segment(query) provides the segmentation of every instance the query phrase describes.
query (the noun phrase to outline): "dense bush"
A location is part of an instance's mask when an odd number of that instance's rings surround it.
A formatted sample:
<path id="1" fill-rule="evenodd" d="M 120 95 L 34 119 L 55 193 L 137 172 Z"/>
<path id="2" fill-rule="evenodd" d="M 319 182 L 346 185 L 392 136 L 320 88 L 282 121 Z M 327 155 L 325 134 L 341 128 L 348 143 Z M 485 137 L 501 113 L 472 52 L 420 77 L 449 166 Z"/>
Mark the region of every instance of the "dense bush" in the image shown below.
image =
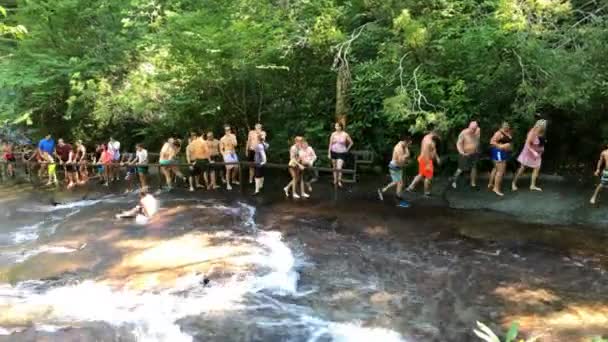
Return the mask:
<path id="1" fill-rule="evenodd" d="M 115 135 L 129 145 L 141 140 L 156 148 L 167 134 L 184 135 L 192 128 L 218 129 L 224 122 L 235 126 L 241 136 L 259 119 L 266 124 L 274 148 L 284 147 L 294 134 L 306 134 L 318 148 L 324 148 L 335 117 L 346 114 L 347 127 L 358 147 L 371 149 L 382 155 L 388 154 L 398 135 L 404 132 L 420 133 L 432 125 L 443 129 L 449 149 L 454 138 L 471 117 L 480 120 L 486 140 L 503 119 L 511 121 L 521 142 L 536 113 L 550 120 L 547 166 L 577 168 L 583 163 L 591 164 L 608 136 L 608 125 L 603 119 L 608 91 L 606 0 L 589 1 L 575 0 L 427 0 L 329 0 L 307 1 L 279 0 L 92 0 L 20 0 L 10 8 L 0 30 L 0 120 L 16 121 L 69 138 L 83 138 L 89 142 Z"/>

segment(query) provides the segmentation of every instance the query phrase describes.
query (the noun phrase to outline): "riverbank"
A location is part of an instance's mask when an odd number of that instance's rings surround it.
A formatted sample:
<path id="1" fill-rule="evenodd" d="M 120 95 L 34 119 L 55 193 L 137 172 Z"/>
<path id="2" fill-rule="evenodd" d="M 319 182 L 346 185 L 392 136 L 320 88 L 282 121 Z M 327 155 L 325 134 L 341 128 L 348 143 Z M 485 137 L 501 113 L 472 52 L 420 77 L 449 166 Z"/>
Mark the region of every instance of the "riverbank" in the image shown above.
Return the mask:
<path id="1" fill-rule="evenodd" d="M 181 298 L 183 278 L 193 274 L 210 277 L 213 286 L 243 275 L 251 266 L 241 264 L 243 255 L 250 255 L 257 263 L 270 247 L 279 251 L 263 262 L 258 272 L 277 264 L 282 273 L 294 266 L 297 273 L 296 291 L 273 282 L 281 291 L 269 307 L 280 308 L 303 307 L 323 321 L 346 323 L 356 321 L 365 329 L 380 328 L 398 332 L 405 341 L 475 341 L 471 331 L 479 319 L 498 331 L 517 320 L 526 336 L 544 334 L 542 341 L 587 341 L 591 336 L 608 334 L 608 286 L 604 280 L 608 263 L 603 251 L 608 241 L 608 236 L 593 228 L 523 223 L 506 214 L 485 210 L 450 209 L 440 197 L 429 199 L 413 198 L 411 209 L 398 208 L 389 200 L 379 202 L 372 192 L 350 187 L 334 194 L 328 185 L 318 184 L 312 198 L 306 201 L 287 200 L 280 192 L 267 190 L 280 185 L 271 183 L 263 196 L 253 197 L 232 191 L 190 193 L 184 190 L 159 194 L 162 204 L 161 219 L 144 228 L 112 218 L 115 213 L 134 204 L 138 198 L 132 195 L 116 195 L 119 186 L 107 188 L 94 186 L 70 192 L 32 191 L 22 187 L 5 188 L 1 200 L 4 222 L 19 224 L 45 213 L 43 220 L 60 220 L 53 232 L 39 237 L 33 244 L 8 249 L 17 253 L 18 264 L 6 263 L 0 272 L 4 280 L 16 285 L 33 282 L 36 290 L 44 293 L 58 287 L 76 287 L 59 300 L 41 306 L 4 306 L 3 325 L 54 322 L 48 317 L 56 306 L 71 305 L 68 299 L 74 290 L 74 300 L 102 290 L 110 303 L 102 305 L 107 315 L 95 315 L 87 311 L 76 313 L 114 324 L 109 325 L 68 324 L 76 329 L 34 333 L 31 329 L 10 336 L 8 340 L 27 341 L 32 334 L 58 342 L 70 337 L 83 341 L 93 341 L 95 336 L 117 334 L 112 316 L 114 295 L 106 287 L 144 292 L 131 300 L 143 308 L 150 308 L 144 298 L 174 287 Z M 231 322 L 197 311 L 177 321 L 182 331 L 204 340 L 237 341 L 248 333 Z M 300 341 L 309 340 L 305 332 L 282 326 L 256 336 Z M 237 320 L 251 322 L 248 329 L 261 330 L 257 322 L 272 320 L 263 310 L 252 316 L 244 316 Z M 255 247 L 253 237 L 278 231 L 284 246 L 272 235 L 272 246 Z M 160 324 L 156 317 L 148 317 L 147 310 L 139 309 L 134 313 L 118 311 L 121 315 L 131 315 Z M 204 301 L 188 297 L 171 305 L 193 303 L 205 307 Z M 261 278 L 283 282 L 285 273 L 280 278 Z M 94 280 L 97 287 L 82 287 Z M 102 303 L 90 301 L 91 308 Z M 170 304 L 177 299 L 168 296 Z M 286 331 L 299 331 L 293 336 Z"/>
<path id="2" fill-rule="evenodd" d="M 481 175 L 478 189 L 471 189 L 463 178 L 458 189 L 452 189 L 448 177 L 437 177 L 433 185 L 433 194 L 431 198 L 422 197 L 422 183 L 416 192 L 403 194 L 413 208 L 447 208 L 467 210 L 484 210 L 506 215 L 512 219 L 524 223 L 555 225 L 566 225 L 583 229 L 608 230 L 608 189 L 597 205 L 589 205 L 589 199 L 595 185 L 552 175 L 541 175 L 542 192 L 529 191 L 527 185 L 530 180 L 526 177 L 522 178 L 519 191 L 513 193 L 510 189 L 510 176 L 506 177 L 504 186 L 505 196 L 499 197 L 486 189 L 487 179 L 486 175 Z M 377 188 L 387 183 L 386 176 L 364 175 L 357 184 L 346 184 L 344 189 L 335 190 L 329 183 L 329 179 L 326 174 L 315 186 L 316 190 L 312 200 L 348 201 L 353 199 L 372 202 L 377 202 Z M 102 194 L 123 193 L 125 185 L 120 181 L 109 188 L 102 187 L 95 183 L 89 184 L 83 188 L 78 188 L 74 191 L 56 191 L 54 187 L 43 187 L 36 189 L 30 187 L 35 195 L 55 203 L 85 198 L 93 198 Z M 283 197 L 282 187 L 287 181 L 284 173 L 273 171 L 267 175 L 265 197 L 278 199 Z M 231 192 L 223 190 L 212 193 L 222 199 L 240 194 L 247 198 L 252 191 L 251 186 L 246 186 L 243 194 L 238 186 Z M 394 205 L 390 190 L 385 196 L 387 205 Z M 151 178 L 154 189 L 159 176 L 152 174 Z M 28 183 L 22 179 L 18 184 L 28 189 Z M 5 187 L 16 182 L 0 184 Z"/>

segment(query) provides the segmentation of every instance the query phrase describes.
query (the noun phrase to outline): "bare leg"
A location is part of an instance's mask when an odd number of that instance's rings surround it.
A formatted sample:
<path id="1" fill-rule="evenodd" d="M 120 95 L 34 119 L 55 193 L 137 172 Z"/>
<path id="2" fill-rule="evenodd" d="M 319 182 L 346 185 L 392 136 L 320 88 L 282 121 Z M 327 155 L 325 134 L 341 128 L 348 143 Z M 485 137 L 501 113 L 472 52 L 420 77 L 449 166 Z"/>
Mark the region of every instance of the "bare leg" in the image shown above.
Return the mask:
<path id="1" fill-rule="evenodd" d="M 215 189 L 217 188 L 216 179 L 216 173 L 215 169 L 212 169 L 210 172 L 210 183 L 211 189 Z"/>
<path id="2" fill-rule="evenodd" d="M 401 197 L 402 195 L 403 189 L 403 185 L 404 185 L 403 181 L 398 181 L 396 185 L 396 193 L 397 197 Z"/>
<path id="3" fill-rule="evenodd" d="M 165 166 L 161 168 L 162 172 L 165 177 L 166 184 L 168 188 L 171 188 L 172 184 L 172 180 L 171 173 L 169 168 Z"/>
<path id="4" fill-rule="evenodd" d="M 225 177 L 228 191 L 232 189 L 231 184 L 231 173 L 232 169 L 230 167 L 232 166 L 226 166 L 226 170 Z"/>
<path id="5" fill-rule="evenodd" d="M 542 191 L 542 189 L 541 188 L 537 186 L 537 181 L 540 171 L 540 167 L 538 168 L 533 169 L 531 181 L 530 190 L 537 191 Z"/>
<path id="6" fill-rule="evenodd" d="M 142 173 L 139 173 L 138 175 L 139 177 L 141 189 L 143 191 L 147 191 L 146 175 Z"/>
<path id="7" fill-rule="evenodd" d="M 496 181 L 497 167 L 497 163 L 499 162 L 495 162 L 494 166 L 490 174 L 489 179 L 488 185 L 488 189 L 493 189 Z"/>
<path id="8" fill-rule="evenodd" d="M 453 177 L 452 184 L 451 184 L 454 189 L 458 188 L 457 187 L 457 182 L 459 177 L 462 173 L 463 171 L 461 169 L 457 169 Z"/>
<path id="9" fill-rule="evenodd" d="M 104 171 L 103 171 L 105 183 L 104 185 L 108 186 L 109 185 L 110 177 L 110 169 L 107 164 L 104 167 Z"/>
<path id="10" fill-rule="evenodd" d="M 305 187 L 305 183 L 303 174 L 301 174 L 300 179 L 300 192 L 302 197 L 306 198 L 310 197 L 310 195 L 306 193 Z"/>
<path id="11" fill-rule="evenodd" d="M 497 162 L 493 171 L 494 175 L 494 177 L 493 192 L 497 194 L 499 196 L 504 196 L 504 195 L 501 190 L 502 184 L 502 182 L 506 168 L 506 162 Z"/>
<path id="12" fill-rule="evenodd" d="M 287 187 L 286 193 L 287 195 L 289 193 L 289 189 L 291 186 L 291 190 L 294 198 L 299 198 L 299 195 L 297 194 L 298 176 L 298 170 L 295 168 L 289 168 L 289 172 L 292 178 L 290 182 Z"/>
<path id="13" fill-rule="evenodd" d="M 512 191 L 518 191 L 517 183 L 519 179 L 524 172 L 525 170 L 525 166 L 521 165 L 514 177 L 512 183 Z"/>
<path id="14" fill-rule="evenodd" d="M 191 175 L 188 177 L 189 185 L 189 190 L 190 192 L 194 192 L 195 188 L 194 187 L 195 183 L 194 185 L 195 181 L 198 188 L 198 176 Z"/>
<path id="15" fill-rule="evenodd" d="M 600 192 L 603 186 L 600 183 L 596 188 L 592 197 L 590 200 L 590 204 L 595 205 L 597 203 L 597 199 Z"/>
<path id="16" fill-rule="evenodd" d="M 338 181 L 338 172 L 334 171 L 333 174 L 333 184 L 336 185 L 337 185 Z M 333 169 L 337 169 L 337 160 L 332 159 L 332 167 Z"/>
<path id="17" fill-rule="evenodd" d="M 476 166 L 473 166 L 471 170 L 470 179 L 471 183 L 471 187 L 476 187 L 477 185 L 477 170 Z"/>
<path id="18" fill-rule="evenodd" d="M 342 187 L 342 173 L 343 172 L 339 171 L 337 173 L 337 183 L 339 187 Z M 339 159 L 336 162 L 336 167 L 338 170 L 342 170 L 344 162 L 343 160 Z"/>
<path id="19" fill-rule="evenodd" d="M 432 180 L 427 178 L 427 179 L 424 180 L 424 192 L 425 196 L 430 196 L 431 194 L 431 192 Z"/>
<path id="20" fill-rule="evenodd" d="M 421 175 L 417 175 L 413 180 L 409 187 L 406 189 L 409 191 L 414 191 L 414 190 L 417 185 L 422 179 L 423 177 Z"/>

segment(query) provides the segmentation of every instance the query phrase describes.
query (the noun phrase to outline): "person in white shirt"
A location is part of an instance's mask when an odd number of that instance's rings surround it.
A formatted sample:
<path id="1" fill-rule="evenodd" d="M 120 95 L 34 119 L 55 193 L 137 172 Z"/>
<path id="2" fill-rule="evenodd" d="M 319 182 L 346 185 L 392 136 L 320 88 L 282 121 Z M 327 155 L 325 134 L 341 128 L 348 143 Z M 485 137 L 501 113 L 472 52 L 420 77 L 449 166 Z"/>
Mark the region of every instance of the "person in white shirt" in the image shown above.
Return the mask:
<path id="1" fill-rule="evenodd" d="M 136 218 L 139 216 L 143 216 L 148 219 L 152 218 L 159 210 L 159 202 L 153 195 L 148 193 L 144 191 L 140 191 L 140 199 L 138 205 L 134 208 L 128 211 L 125 211 L 121 213 L 116 215 L 116 218 L 122 219 L 125 218 Z"/>
<path id="2" fill-rule="evenodd" d="M 301 172 L 300 183 L 302 197 L 307 198 L 310 196 L 305 191 L 305 186 L 309 193 L 313 192 L 312 191 L 312 183 L 316 176 L 314 171 L 312 168 L 314 164 L 317 159 L 317 156 L 313 148 L 309 146 L 308 142 L 304 139 L 298 152 L 298 158 Z"/>
<path id="3" fill-rule="evenodd" d="M 148 189 L 147 185 L 148 165 L 148 151 L 142 146 L 144 145 L 140 143 L 136 145 L 136 152 L 134 162 L 140 183 L 141 191 L 147 191 Z"/>
<path id="4" fill-rule="evenodd" d="M 121 159 L 120 149 L 121 145 L 119 141 L 115 140 L 112 136 L 107 145 L 108 152 L 112 155 L 112 164 L 119 164 Z M 120 167 L 117 165 L 109 165 L 110 170 L 109 171 L 109 176 L 110 180 L 115 180 L 115 181 L 119 180 L 119 175 Z"/>

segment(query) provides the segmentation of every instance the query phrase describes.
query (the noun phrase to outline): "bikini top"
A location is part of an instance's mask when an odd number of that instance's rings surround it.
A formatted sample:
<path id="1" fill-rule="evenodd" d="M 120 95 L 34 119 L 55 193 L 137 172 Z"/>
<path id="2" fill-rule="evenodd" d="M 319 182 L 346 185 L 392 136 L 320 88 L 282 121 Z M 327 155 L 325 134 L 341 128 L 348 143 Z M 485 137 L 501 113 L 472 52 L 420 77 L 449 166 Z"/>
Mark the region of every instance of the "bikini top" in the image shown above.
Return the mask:
<path id="1" fill-rule="evenodd" d="M 512 138 L 512 137 L 508 135 L 501 130 L 500 132 L 501 134 L 501 138 L 497 140 L 499 144 L 504 144 L 511 143 L 513 139 Z"/>
<path id="2" fill-rule="evenodd" d="M 340 134 L 336 134 L 332 140 L 331 151 L 339 153 L 342 153 L 347 151 L 346 147 L 347 139 L 346 133 L 342 133 Z"/>

